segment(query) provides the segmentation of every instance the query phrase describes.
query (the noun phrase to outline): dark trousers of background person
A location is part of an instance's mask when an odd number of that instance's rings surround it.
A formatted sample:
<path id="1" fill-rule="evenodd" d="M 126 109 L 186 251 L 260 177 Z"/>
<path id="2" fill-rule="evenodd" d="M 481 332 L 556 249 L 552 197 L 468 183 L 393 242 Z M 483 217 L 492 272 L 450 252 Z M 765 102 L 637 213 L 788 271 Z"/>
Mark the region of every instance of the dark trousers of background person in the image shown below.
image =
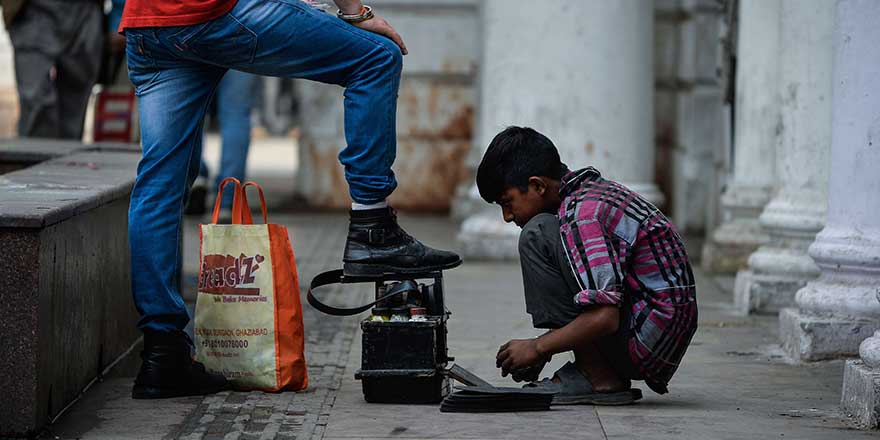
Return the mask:
<path id="1" fill-rule="evenodd" d="M 8 28 L 14 51 L 15 72 L 20 105 L 20 117 L 18 125 L 18 135 L 24 137 L 43 137 L 48 138 L 81 139 L 88 100 L 99 73 L 103 47 L 105 27 L 102 2 L 93 0 L 28 0 Z"/>

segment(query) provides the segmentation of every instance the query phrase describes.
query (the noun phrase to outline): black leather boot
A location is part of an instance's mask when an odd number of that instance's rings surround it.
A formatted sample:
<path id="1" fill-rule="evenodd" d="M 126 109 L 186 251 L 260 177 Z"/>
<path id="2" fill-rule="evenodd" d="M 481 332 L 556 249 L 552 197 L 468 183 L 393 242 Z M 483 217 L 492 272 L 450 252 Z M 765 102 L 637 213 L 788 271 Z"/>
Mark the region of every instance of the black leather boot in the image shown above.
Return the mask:
<path id="1" fill-rule="evenodd" d="M 227 381 L 224 376 L 207 372 L 203 364 L 194 361 L 191 354 L 192 342 L 184 332 L 144 332 L 144 349 L 141 353 L 142 363 L 132 391 L 132 398 L 137 399 L 151 399 L 210 394 L 227 389 Z"/>
<path id="2" fill-rule="evenodd" d="M 453 268 L 461 264 L 461 259 L 456 253 L 434 249 L 423 244 L 409 235 L 398 225 L 396 215 L 390 207 L 367 210 L 351 210 L 350 215 L 350 226 L 343 259 L 343 271 L 345 276 L 378 277 L 384 274 L 412 274 Z"/>

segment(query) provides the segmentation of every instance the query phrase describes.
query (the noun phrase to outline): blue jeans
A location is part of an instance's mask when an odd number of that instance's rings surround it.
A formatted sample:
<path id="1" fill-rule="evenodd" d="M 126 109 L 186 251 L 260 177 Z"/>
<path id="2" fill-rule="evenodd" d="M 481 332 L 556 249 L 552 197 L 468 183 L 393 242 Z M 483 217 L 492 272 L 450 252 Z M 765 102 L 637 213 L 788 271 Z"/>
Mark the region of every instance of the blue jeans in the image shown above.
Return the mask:
<path id="1" fill-rule="evenodd" d="M 218 87 L 216 95 L 217 114 L 220 126 L 221 142 L 221 157 L 219 169 L 216 176 L 213 188 L 217 188 L 222 180 L 227 177 L 234 177 L 240 181 L 245 182 L 246 163 L 250 144 L 251 120 L 250 115 L 254 100 L 254 87 L 257 82 L 258 76 L 234 70 L 230 70 L 225 74 Z M 232 209 L 233 195 L 232 191 L 225 191 L 223 197 L 223 207 Z M 208 177 L 209 171 L 203 159 L 201 159 L 199 176 Z M 213 200 L 209 200 L 209 210 L 213 208 Z"/>
<path id="2" fill-rule="evenodd" d="M 396 181 L 391 168 L 396 152 L 396 107 L 402 60 L 399 48 L 387 38 L 361 30 L 296 0 L 239 0 L 229 13 L 206 23 L 188 26 L 127 29 L 126 34 L 129 75 L 138 95 L 143 152 L 131 198 L 129 228 L 134 302 L 141 316 L 138 326 L 143 330 L 167 331 L 184 329 L 189 319 L 180 291 L 182 213 L 189 187 L 198 175 L 202 146 L 203 124 L 206 108 L 222 77 L 229 68 L 260 75 L 302 78 L 344 86 L 346 147 L 339 154 L 353 201 L 366 204 L 380 202 L 395 189 Z"/>

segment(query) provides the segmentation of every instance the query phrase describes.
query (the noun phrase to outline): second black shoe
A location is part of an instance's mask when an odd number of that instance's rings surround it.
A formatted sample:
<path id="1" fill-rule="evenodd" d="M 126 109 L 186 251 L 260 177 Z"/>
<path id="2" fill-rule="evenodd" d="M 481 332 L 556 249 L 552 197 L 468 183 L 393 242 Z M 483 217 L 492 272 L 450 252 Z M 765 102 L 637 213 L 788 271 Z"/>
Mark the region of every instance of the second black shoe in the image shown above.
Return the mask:
<path id="1" fill-rule="evenodd" d="M 229 385 L 223 375 L 207 372 L 203 364 L 193 360 L 191 354 L 191 341 L 184 332 L 144 332 L 144 348 L 141 354 L 142 364 L 132 391 L 132 398 L 137 399 L 151 399 L 210 394 L 225 390 Z"/>
<path id="2" fill-rule="evenodd" d="M 387 274 L 413 274 L 454 268 L 461 264 L 462 260 L 457 254 L 428 247 L 409 235 L 398 225 L 396 215 L 390 207 L 369 210 L 351 210 L 350 215 L 350 225 L 343 258 L 343 271 L 346 276 L 377 277 Z"/>
<path id="3" fill-rule="evenodd" d="M 203 176 L 198 176 L 190 189 L 188 199 L 184 209 L 184 215 L 201 216 L 207 212 L 207 202 L 208 193 L 207 178 Z"/>

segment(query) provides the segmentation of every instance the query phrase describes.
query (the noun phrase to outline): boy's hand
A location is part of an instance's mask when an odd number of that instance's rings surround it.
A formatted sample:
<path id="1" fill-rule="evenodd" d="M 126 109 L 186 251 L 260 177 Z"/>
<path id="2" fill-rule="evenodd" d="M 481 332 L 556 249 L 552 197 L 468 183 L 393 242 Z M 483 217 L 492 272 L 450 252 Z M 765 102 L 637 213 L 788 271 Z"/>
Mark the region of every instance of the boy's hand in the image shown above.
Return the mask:
<path id="1" fill-rule="evenodd" d="M 546 364 L 546 360 L 545 362 L 540 362 L 534 366 L 512 371 L 511 374 L 512 379 L 516 382 L 534 382 L 538 380 L 541 372 Z"/>
<path id="2" fill-rule="evenodd" d="M 542 362 L 546 362 L 546 357 L 539 352 L 536 339 L 528 339 L 526 340 L 512 340 L 502 345 L 496 357 L 496 366 L 502 369 L 502 377 L 506 377 L 510 372 L 534 366 Z"/>

